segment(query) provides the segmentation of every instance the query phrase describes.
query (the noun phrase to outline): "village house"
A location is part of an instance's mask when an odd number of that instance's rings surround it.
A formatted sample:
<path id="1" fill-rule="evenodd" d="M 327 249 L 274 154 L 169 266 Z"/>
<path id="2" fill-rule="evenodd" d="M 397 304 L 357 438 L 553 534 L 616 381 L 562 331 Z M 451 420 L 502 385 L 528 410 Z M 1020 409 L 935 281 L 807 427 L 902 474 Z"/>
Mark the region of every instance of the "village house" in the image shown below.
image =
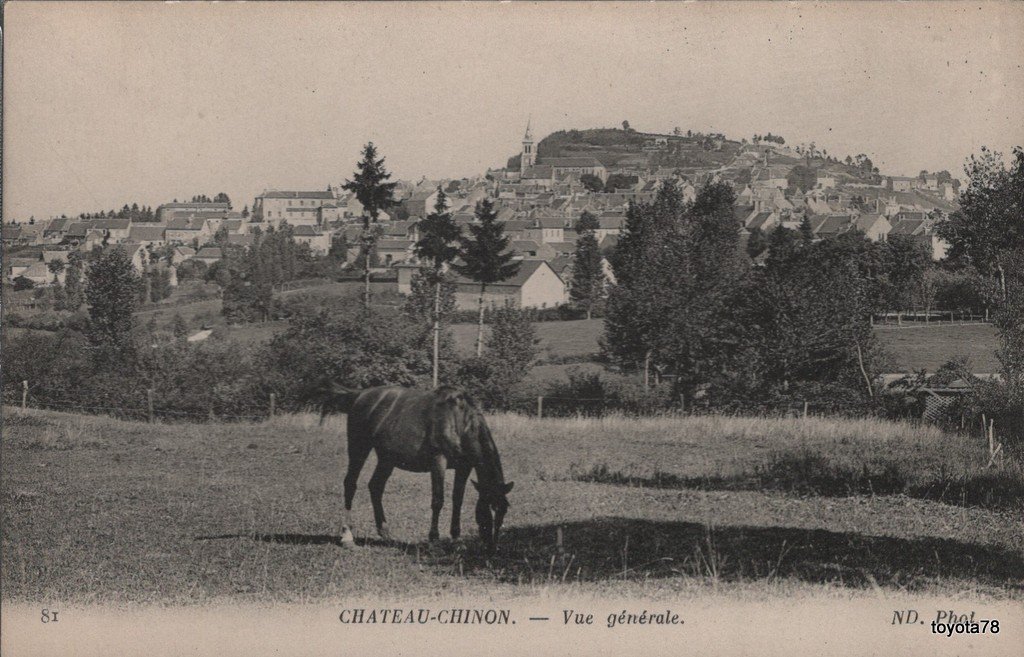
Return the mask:
<path id="1" fill-rule="evenodd" d="M 523 260 L 518 275 L 506 281 L 486 285 L 484 299 L 485 306 L 501 307 L 507 302 L 518 308 L 540 308 L 555 307 L 566 303 L 568 298 L 566 285 L 563 281 L 547 262 L 540 260 Z M 455 300 L 457 308 L 461 310 L 472 310 L 478 307 L 480 295 L 480 284 L 465 277 L 458 277 L 456 284 Z"/>
<path id="2" fill-rule="evenodd" d="M 377 253 L 381 266 L 389 267 L 395 264 L 405 262 L 411 259 L 413 254 L 413 242 L 409 240 L 391 239 L 381 239 L 377 241 L 376 248 Z"/>
<path id="3" fill-rule="evenodd" d="M 511 248 L 521 259 L 531 259 L 550 260 L 556 257 L 556 252 L 548 243 L 531 240 L 517 240 L 510 243 Z"/>
<path id="4" fill-rule="evenodd" d="M 320 214 L 319 209 L 325 205 L 332 205 L 337 206 L 337 200 L 333 191 L 272 191 L 268 190 L 254 199 L 252 214 L 255 221 L 268 223 L 276 227 L 286 221 L 292 226 L 301 224 L 316 225 Z"/>
<path id="5" fill-rule="evenodd" d="M 295 227 L 293 234 L 294 239 L 296 243 L 309 245 L 311 254 L 315 256 L 325 256 L 329 252 L 331 244 L 331 235 L 320 231 L 312 226 L 303 225 Z"/>
<path id="6" fill-rule="evenodd" d="M 145 246 L 153 245 L 160 246 L 166 244 L 167 240 L 166 238 L 167 226 L 162 224 L 139 223 L 132 226 L 129 232 L 129 236 L 128 241 L 139 243 Z"/>
<path id="7" fill-rule="evenodd" d="M 167 224 L 165 235 L 167 242 L 190 244 L 196 239 L 201 244 L 213 236 L 214 232 L 206 219 L 200 215 L 188 216 L 177 216 Z"/>
<path id="8" fill-rule="evenodd" d="M 223 202 L 207 202 L 187 203 L 172 202 L 158 206 L 156 212 L 156 218 L 158 222 L 168 223 L 178 215 L 189 215 L 222 214 L 230 211 L 230 207 L 229 203 Z"/>
<path id="9" fill-rule="evenodd" d="M 866 235 L 867 238 L 874 242 L 879 242 L 886 241 L 887 237 L 892 229 L 890 222 L 883 216 L 876 214 L 865 214 L 858 216 L 853 227 Z"/>
<path id="10" fill-rule="evenodd" d="M 221 260 L 223 256 L 221 248 L 217 247 L 203 247 L 195 254 L 194 259 L 203 262 L 208 266 L 210 266 Z"/>
<path id="11" fill-rule="evenodd" d="M 564 241 L 565 220 L 561 218 L 551 217 L 540 217 L 533 220 L 532 225 L 523 229 L 521 232 L 523 240 L 532 240 L 538 242 L 557 242 Z"/>

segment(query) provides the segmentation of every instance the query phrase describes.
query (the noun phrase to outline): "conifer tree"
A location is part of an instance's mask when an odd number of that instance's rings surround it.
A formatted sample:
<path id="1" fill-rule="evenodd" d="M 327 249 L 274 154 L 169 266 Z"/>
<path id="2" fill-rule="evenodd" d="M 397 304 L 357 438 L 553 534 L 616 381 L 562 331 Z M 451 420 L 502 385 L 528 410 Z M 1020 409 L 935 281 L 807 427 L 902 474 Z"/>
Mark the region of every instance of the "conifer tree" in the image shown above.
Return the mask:
<path id="1" fill-rule="evenodd" d="M 461 236 L 459 254 L 463 262 L 453 265 L 456 271 L 480 284 L 478 332 L 476 353 L 479 357 L 483 351 L 484 301 L 487 285 L 504 281 L 518 274 L 522 263 L 513 260 L 514 253 L 509 249 L 510 237 L 504 234 L 504 222 L 497 222 L 497 215 L 492 202 L 488 197 L 477 203 L 475 213 L 478 223 L 469 225 L 470 236 Z"/>
<path id="2" fill-rule="evenodd" d="M 434 289 L 433 334 L 433 385 L 437 388 L 439 373 L 439 354 L 441 314 L 442 278 L 445 267 L 459 255 L 457 244 L 462 232 L 447 209 L 447 198 L 439 184 L 437 191 L 437 198 L 433 212 L 419 222 L 419 229 L 422 236 L 413 247 L 417 257 L 430 267 L 427 272 Z"/>
<path id="3" fill-rule="evenodd" d="M 576 230 L 579 235 L 574 256 L 570 292 L 570 299 L 586 308 L 587 319 L 591 319 L 593 310 L 603 297 L 605 277 L 602 264 L 602 258 L 595 232 L 599 225 L 597 218 L 585 210 L 577 221 Z"/>
<path id="4" fill-rule="evenodd" d="M 370 229 L 371 223 L 376 223 L 380 212 L 395 204 L 394 192 L 397 182 L 388 182 L 391 176 L 384 166 L 384 157 L 379 158 L 373 142 L 368 142 L 363 150 L 363 159 L 357 163 L 357 169 L 351 180 L 347 180 L 342 186 L 345 190 L 354 192 L 363 208 L 363 223 L 362 250 L 367 255 L 364 265 L 365 287 L 365 306 L 369 311 L 370 303 L 370 259 L 369 255 L 376 243 L 378 235 Z"/>

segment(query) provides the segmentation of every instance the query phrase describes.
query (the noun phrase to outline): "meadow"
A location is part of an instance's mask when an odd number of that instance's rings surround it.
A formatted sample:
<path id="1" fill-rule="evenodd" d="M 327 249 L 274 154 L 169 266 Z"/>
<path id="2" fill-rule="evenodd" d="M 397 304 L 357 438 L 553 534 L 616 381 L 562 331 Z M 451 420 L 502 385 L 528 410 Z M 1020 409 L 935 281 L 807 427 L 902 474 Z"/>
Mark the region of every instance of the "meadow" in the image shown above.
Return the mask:
<path id="1" fill-rule="evenodd" d="M 394 541 L 376 539 L 366 486 L 372 467 L 364 468 L 353 511 L 357 548 L 341 546 L 344 416 L 331 418 L 321 427 L 313 414 L 286 415 L 261 424 L 150 424 L 5 407 L 2 471 L 2 589 L 5 602 L 164 604 L 337 601 L 355 596 L 392 600 L 429 596 L 609 595 L 652 598 L 702 597 L 709 593 L 774 598 L 804 592 L 846 595 L 879 590 L 1024 599 L 1023 469 L 1012 459 L 1000 470 L 986 470 L 983 445 L 930 427 L 865 420 L 698 417 L 543 419 L 504 414 L 490 417 L 508 479 L 516 482 L 498 553 L 486 555 L 474 537 L 471 490 L 463 514 L 464 539 L 428 544 L 429 476 L 396 471 L 383 498 Z M 441 516 L 445 531 L 450 507 Z"/>

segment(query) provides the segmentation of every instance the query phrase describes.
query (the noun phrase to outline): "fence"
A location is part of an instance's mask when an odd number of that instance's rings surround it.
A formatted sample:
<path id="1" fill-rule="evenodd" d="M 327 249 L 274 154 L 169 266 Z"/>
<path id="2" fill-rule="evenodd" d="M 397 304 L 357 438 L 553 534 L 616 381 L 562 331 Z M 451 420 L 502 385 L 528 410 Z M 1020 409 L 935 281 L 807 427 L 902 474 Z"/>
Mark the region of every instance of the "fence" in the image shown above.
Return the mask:
<path id="1" fill-rule="evenodd" d="M 112 406 L 100 404 L 65 402 L 49 399 L 31 398 L 29 381 L 21 381 L 20 390 L 4 390 L 3 405 L 18 406 L 24 410 L 30 408 L 34 409 L 111 416 L 119 419 L 154 422 L 158 420 L 175 422 L 194 421 L 217 422 L 262 422 L 274 417 L 277 412 L 277 393 L 270 393 L 265 405 L 265 412 L 240 413 L 225 413 L 217 411 L 211 400 L 206 412 L 159 407 L 157 392 L 152 389 L 147 389 L 138 406 Z"/>
<path id="2" fill-rule="evenodd" d="M 908 324 L 912 326 L 919 325 L 942 324 L 979 324 L 992 323 L 987 309 L 984 314 L 975 314 L 966 312 L 950 311 L 916 311 L 885 313 L 876 313 L 871 315 L 871 323 L 875 326 L 901 326 Z"/>

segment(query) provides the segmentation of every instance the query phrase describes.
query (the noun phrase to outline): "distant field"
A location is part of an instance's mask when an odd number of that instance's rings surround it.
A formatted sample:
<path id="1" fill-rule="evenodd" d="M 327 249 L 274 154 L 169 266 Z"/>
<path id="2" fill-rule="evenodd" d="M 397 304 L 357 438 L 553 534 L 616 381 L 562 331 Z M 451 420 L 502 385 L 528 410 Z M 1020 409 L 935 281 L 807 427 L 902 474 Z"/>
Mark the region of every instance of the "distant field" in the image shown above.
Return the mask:
<path id="1" fill-rule="evenodd" d="M 905 370 L 927 369 L 932 372 L 948 361 L 960 356 L 968 356 L 973 371 L 980 373 L 990 373 L 998 371 L 1000 366 L 995 354 L 998 344 L 994 326 L 985 324 L 967 325 L 947 325 L 913 326 L 903 328 L 885 327 L 876 327 L 875 333 L 881 343 L 895 358 L 900 367 Z"/>
<path id="2" fill-rule="evenodd" d="M 284 416 L 265 424 L 213 425 L 151 425 L 75 415 L 5 408 L 4 447 L 0 484 L 3 556 L 0 569 L 3 600 L 59 606 L 94 603 L 307 602 L 373 596 L 389 601 L 435 593 L 499 598 L 539 592 L 654 597 L 691 597 L 750 591 L 781 598 L 798 591 L 885 591 L 892 595 L 920 592 L 1022 599 L 1024 526 L 1020 522 L 1021 470 L 1014 465 L 991 481 L 1012 498 L 1008 507 L 977 507 L 973 495 L 997 489 L 981 478 L 961 503 L 960 476 L 987 477 L 982 446 L 927 428 L 876 421 L 782 420 L 719 417 L 565 420 L 499 415 L 490 418 L 509 481 L 516 481 L 499 553 L 488 557 L 479 550 L 471 511 L 477 495 L 470 489 L 463 515 L 464 543 L 424 543 L 429 517 L 429 476 L 396 471 L 383 500 L 395 543 L 382 543 L 374 535 L 366 486 L 373 463 L 362 472 L 353 515 L 359 548 L 341 548 L 344 423 L 341 417 L 320 426 L 313 415 Z M 838 489 L 842 472 L 875 479 L 861 492 Z M 870 490 L 891 491 L 894 473 L 906 478 L 904 494 L 870 494 Z M 557 527 L 564 529 L 565 558 L 554 552 Z M 795 458 L 804 464 L 800 470 L 779 468 Z M 450 502 L 441 517 L 446 530 Z"/>
<path id="3" fill-rule="evenodd" d="M 975 372 L 997 372 L 1000 366 L 994 353 L 998 345 L 994 327 L 990 325 L 956 325 L 942 324 L 928 326 L 876 327 L 875 333 L 881 343 L 892 355 L 897 369 L 903 371 L 925 369 L 933 371 L 950 360 L 959 356 L 968 356 Z M 541 361 L 569 357 L 586 357 L 600 352 L 599 339 L 603 333 L 603 319 L 541 322 L 535 324 Z M 228 336 L 247 341 L 260 341 L 268 339 L 276 332 L 286 327 L 286 321 L 232 327 Z M 458 350 L 465 355 L 474 352 L 477 333 L 476 324 L 457 324 L 452 327 Z M 572 365 L 553 365 L 549 367 L 563 371 Z M 485 326 L 485 340 L 491 328 Z"/>
<path id="4" fill-rule="evenodd" d="M 965 355 L 969 357 L 975 370 L 979 372 L 993 372 L 998 370 L 999 364 L 995 357 L 997 342 L 995 331 L 991 325 L 945 325 L 898 328 L 878 327 L 875 332 L 880 341 L 892 354 L 898 367 L 904 370 L 926 369 L 933 371 L 954 357 Z M 561 322 L 541 322 L 536 325 L 542 357 L 590 355 L 599 352 L 598 338 L 603 334 L 603 319 Z M 459 324 L 453 328 L 459 349 L 468 353 L 475 347 L 476 325 Z"/>

